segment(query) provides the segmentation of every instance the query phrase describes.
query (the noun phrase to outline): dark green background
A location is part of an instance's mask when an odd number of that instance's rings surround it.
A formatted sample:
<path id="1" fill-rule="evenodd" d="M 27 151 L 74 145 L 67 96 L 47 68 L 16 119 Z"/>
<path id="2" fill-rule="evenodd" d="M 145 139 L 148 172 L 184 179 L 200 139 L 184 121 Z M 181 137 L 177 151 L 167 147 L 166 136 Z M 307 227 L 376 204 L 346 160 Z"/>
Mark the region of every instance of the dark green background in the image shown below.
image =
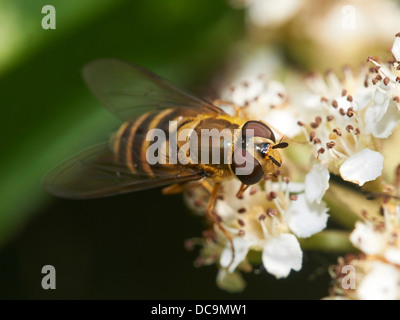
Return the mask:
<path id="1" fill-rule="evenodd" d="M 158 73 L 191 90 L 207 85 L 207 81 L 221 69 L 234 43 L 245 37 L 243 12 L 231 9 L 225 1 L 208 0 L 84 1 L 2 0 L 0 10 L 9 10 L 9 3 L 19 15 L 21 45 L 17 49 L 10 47 L 12 59 L 0 61 L 1 152 L 0 163 L 0 238 L 2 245 L 0 253 L 0 297 L 29 299 L 66 298 L 199 299 L 266 298 L 320 298 L 327 295 L 329 279 L 326 271 L 314 281 L 308 279 L 334 262 L 336 258 L 306 252 L 302 273 L 292 273 L 288 279 L 278 281 L 264 271 L 259 275 L 245 275 L 249 287 L 241 294 L 228 294 L 215 286 L 216 266 L 193 268 L 193 262 L 198 252 L 187 252 L 183 246 L 184 239 L 199 236 L 204 227 L 200 218 L 193 215 L 185 208 L 181 196 L 162 197 L 158 189 L 105 199 L 85 201 L 72 201 L 57 199 L 45 193 L 41 186 L 41 179 L 52 166 L 86 146 L 106 139 L 118 125 L 118 121 L 104 110 L 84 86 L 80 73 L 82 66 L 91 60 L 102 57 L 112 57 L 134 62 Z M 41 7 L 47 4 L 53 4 L 57 11 L 57 30 L 43 30 L 41 26 Z M 57 271 L 57 289 L 46 291 L 41 288 L 41 268 L 48 264 L 55 266 Z"/>

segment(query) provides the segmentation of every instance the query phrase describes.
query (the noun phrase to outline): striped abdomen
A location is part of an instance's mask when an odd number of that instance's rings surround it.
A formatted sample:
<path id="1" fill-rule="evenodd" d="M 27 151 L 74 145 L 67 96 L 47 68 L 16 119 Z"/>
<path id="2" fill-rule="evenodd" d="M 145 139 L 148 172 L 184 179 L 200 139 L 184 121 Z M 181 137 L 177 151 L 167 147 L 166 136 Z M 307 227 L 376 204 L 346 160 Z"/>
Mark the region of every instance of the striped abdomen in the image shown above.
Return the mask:
<path id="1" fill-rule="evenodd" d="M 211 145 L 211 139 L 209 144 L 205 143 L 201 144 L 201 129 L 215 129 L 220 130 L 224 129 L 233 130 L 239 127 L 238 119 L 234 119 L 226 115 L 217 117 L 213 114 L 199 114 L 193 110 L 181 108 L 171 108 L 158 113 L 147 113 L 135 120 L 126 122 L 119 129 L 112 142 L 113 148 L 118 162 L 125 164 L 133 174 L 145 173 L 151 176 L 157 174 L 160 170 L 164 171 L 168 170 L 168 174 L 178 173 L 182 165 L 177 157 L 179 148 L 184 144 L 190 140 L 190 136 L 186 141 L 171 142 L 170 131 L 170 121 L 176 121 L 176 132 L 177 136 L 184 133 L 184 129 L 194 130 L 197 134 L 198 139 L 197 162 L 189 157 L 189 163 L 185 166 L 189 166 L 195 170 L 201 169 L 214 175 L 228 174 L 229 168 L 221 157 L 220 165 L 213 164 L 211 158 L 212 152 L 211 148 L 221 148 L 220 154 L 223 158 L 225 152 L 223 144 Z M 157 164 L 153 165 L 149 164 L 146 157 L 147 148 L 157 141 L 148 141 L 147 132 L 152 129 L 159 129 L 164 132 L 166 140 L 166 146 L 162 149 L 166 152 L 164 160 L 167 164 Z M 207 164 L 200 164 L 201 160 L 201 148 L 209 148 L 210 159 Z M 176 156 L 177 160 L 177 164 L 170 164 L 171 150 Z"/>

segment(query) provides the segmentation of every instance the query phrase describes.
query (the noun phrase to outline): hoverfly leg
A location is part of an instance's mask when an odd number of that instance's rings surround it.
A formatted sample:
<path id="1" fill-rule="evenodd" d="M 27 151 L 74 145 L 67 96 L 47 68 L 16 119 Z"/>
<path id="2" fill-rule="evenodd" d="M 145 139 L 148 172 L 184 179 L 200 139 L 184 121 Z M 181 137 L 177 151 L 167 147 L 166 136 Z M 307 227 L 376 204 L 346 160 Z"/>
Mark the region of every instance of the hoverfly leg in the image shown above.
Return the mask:
<path id="1" fill-rule="evenodd" d="M 201 182 L 201 186 L 207 191 L 211 194 L 209 195 L 211 195 L 214 189 L 214 187 L 206 180 L 205 180 Z"/>
<path id="2" fill-rule="evenodd" d="M 235 256 L 235 250 L 232 237 L 230 233 L 222 226 L 220 218 L 215 214 L 213 210 L 220 186 L 220 183 L 215 183 L 210 198 L 206 211 L 208 215 L 212 220 L 219 228 L 223 233 L 226 237 L 230 243 L 232 251 L 232 258 L 227 268 L 229 268 L 232 264 L 234 260 Z"/>
<path id="3" fill-rule="evenodd" d="M 161 193 L 164 195 L 178 194 L 188 189 L 187 183 L 177 183 L 170 185 L 162 189 Z"/>
<path id="4" fill-rule="evenodd" d="M 240 187 L 238 193 L 237 191 L 236 197 L 240 199 L 241 198 L 243 197 L 243 193 L 249 188 L 249 185 L 246 185 L 242 183 Z"/>

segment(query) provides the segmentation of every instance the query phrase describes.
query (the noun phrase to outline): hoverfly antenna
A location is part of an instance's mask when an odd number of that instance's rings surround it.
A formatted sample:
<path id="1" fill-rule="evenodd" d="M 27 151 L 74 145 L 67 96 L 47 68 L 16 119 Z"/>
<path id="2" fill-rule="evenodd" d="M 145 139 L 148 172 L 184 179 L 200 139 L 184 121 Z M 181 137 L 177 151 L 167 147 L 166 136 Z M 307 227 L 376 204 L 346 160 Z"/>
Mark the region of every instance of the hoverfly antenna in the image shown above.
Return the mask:
<path id="1" fill-rule="evenodd" d="M 270 155 L 268 156 L 269 158 L 276 166 L 280 167 L 281 165 L 275 158 Z"/>
<path id="2" fill-rule="evenodd" d="M 282 149 L 288 147 L 289 144 L 286 142 L 279 142 L 279 143 L 274 145 L 273 147 L 272 145 L 272 149 L 278 149 L 278 148 Z"/>

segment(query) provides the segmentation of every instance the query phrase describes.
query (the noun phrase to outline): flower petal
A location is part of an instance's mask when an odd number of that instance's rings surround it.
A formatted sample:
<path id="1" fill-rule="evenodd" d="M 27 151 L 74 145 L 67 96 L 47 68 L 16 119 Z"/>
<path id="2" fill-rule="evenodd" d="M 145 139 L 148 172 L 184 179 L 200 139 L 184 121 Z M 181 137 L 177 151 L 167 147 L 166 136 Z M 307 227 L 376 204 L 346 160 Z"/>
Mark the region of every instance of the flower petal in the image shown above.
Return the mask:
<path id="1" fill-rule="evenodd" d="M 236 271 L 232 273 L 229 272 L 225 269 L 220 269 L 217 275 L 217 280 L 216 278 L 217 286 L 221 289 L 226 290 L 226 291 L 234 293 L 243 291 L 246 285 L 245 281 L 244 281 L 242 276 L 241 273 Z"/>
<path id="2" fill-rule="evenodd" d="M 225 268 L 229 267 L 228 271 L 231 273 L 235 270 L 238 265 L 245 259 L 249 250 L 250 244 L 250 243 L 243 238 L 241 237 L 235 237 L 233 240 L 234 250 L 235 248 L 235 255 L 232 263 L 232 250 L 229 242 L 228 241 L 227 245 L 223 251 L 222 251 L 220 259 L 220 265 Z M 232 264 L 229 266 L 230 262 Z"/>
<path id="3" fill-rule="evenodd" d="M 384 115 L 380 120 L 375 122 L 373 126 L 371 126 L 370 130 L 374 137 L 383 139 L 389 137 L 398 124 L 400 120 L 400 113 L 398 109 L 397 103 L 393 100 L 391 100 L 388 105 L 388 107 Z"/>
<path id="4" fill-rule="evenodd" d="M 393 44 L 392 51 L 393 55 L 397 61 L 400 61 L 400 37 L 396 35 L 395 40 Z"/>
<path id="5" fill-rule="evenodd" d="M 289 207 L 288 214 L 289 218 L 288 223 L 291 230 L 294 233 L 299 237 L 309 237 L 314 234 L 321 231 L 325 228 L 327 224 L 327 220 L 329 216 L 327 213 L 328 210 L 324 202 L 319 203 L 310 203 L 306 198 L 305 194 L 299 194 L 297 200 L 291 202 L 290 209 Z"/>
<path id="6" fill-rule="evenodd" d="M 314 165 L 311 170 L 306 176 L 305 181 L 305 194 L 309 202 L 315 202 L 320 203 L 324 194 L 329 187 L 329 179 L 330 177 L 328 169 L 321 163 Z"/>
<path id="7" fill-rule="evenodd" d="M 350 235 L 350 240 L 354 246 L 362 251 L 367 254 L 371 254 L 371 255 L 380 253 L 384 249 L 385 241 L 382 235 L 378 232 L 374 231 L 373 227 L 361 222 L 356 222 L 355 228 Z"/>
<path id="8" fill-rule="evenodd" d="M 287 277 L 292 269 L 296 271 L 300 270 L 302 266 L 302 258 L 303 254 L 298 241 L 296 237 L 292 234 L 281 234 L 280 236 L 269 239 L 264 247 L 262 255 L 262 259 L 264 266 L 268 272 L 274 275 L 279 278 Z"/>
<path id="9" fill-rule="evenodd" d="M 400 249 L 394 248 L 396 247 L 392 247 L 388 248 L 385 254 L 385 258 L 390 262 L 394 264 L 400 265 Z"/>
<path id="10" fill-rule="evenodd" d="M 341 165 L 340 169 L 340 173 L 343 179 L 357 184 L 361 186 L 366 182 L 374 180 L 382 174 L 383 166 L 383 162 L 384 158 L 380 153 L 366 148 L 356 153 L 349 158 Z"/>
<path id="11" fill-rule="evenodd" d="M 363 278 L 359 286 L 358 291 L 358 297 L 363 300 L 393 300 L 398 298 L 398 283 L 400 279 L 399 272 L 394 266 L 378 262 L 374 266 L 372 270 Z"/>
<path id="12" fill-rule="evenodd" d="M 270 124 L 279 132 L 290 138 L 293 138 L 298 135 L 301 131 L 301 126 L 297 125 L 298 119 L 292 110 L 288 109 L 270 109 L 266 115 L 260 119 Z M 264 108 L 265 110 L 265 105 L 262 105 Z"/>

